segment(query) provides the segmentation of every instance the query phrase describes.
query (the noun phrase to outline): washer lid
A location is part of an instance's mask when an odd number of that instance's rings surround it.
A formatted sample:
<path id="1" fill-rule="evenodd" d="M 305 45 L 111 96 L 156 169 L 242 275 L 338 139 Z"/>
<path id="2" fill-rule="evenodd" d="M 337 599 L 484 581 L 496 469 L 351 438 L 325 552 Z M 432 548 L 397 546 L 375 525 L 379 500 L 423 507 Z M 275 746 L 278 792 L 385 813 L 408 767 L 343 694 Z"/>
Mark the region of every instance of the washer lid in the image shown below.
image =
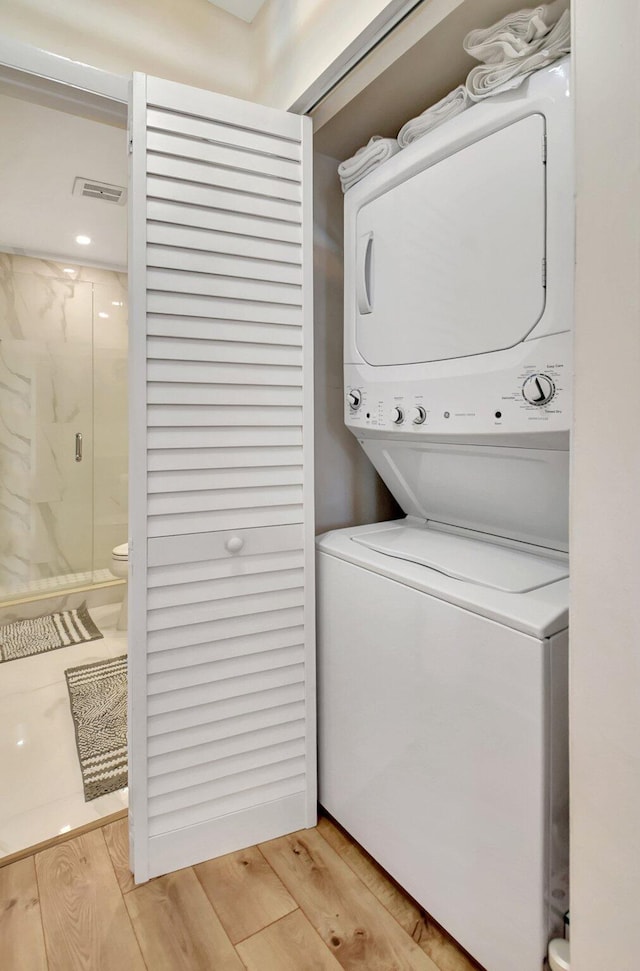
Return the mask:
<path id="1" fill-rule="evenodd" d="M 567 559 L 542 556 L 511 547 L 444 531 L 434 526 L 402 525 L 397 527 L 374 530 L 351 536 L 354 542 L 380 553 L 424 566 L 456 579 L 488 588 L 509 593 L 525 593 L 569 577 L 569 569 Z"/>

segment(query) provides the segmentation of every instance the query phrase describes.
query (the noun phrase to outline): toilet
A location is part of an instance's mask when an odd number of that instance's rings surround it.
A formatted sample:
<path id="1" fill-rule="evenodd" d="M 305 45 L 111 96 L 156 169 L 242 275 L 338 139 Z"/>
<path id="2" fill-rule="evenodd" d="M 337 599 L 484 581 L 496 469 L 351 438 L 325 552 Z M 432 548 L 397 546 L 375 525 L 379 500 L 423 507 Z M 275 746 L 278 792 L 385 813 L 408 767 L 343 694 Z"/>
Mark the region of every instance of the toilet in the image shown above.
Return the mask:
<path id="1" fill-rule="evenodd" d="M 550 942 L 548 954 L 549 971 L 570 971 L 570 945 L 568 941 L 563 939 L 555 939 Z"/>
<path id="2" fill-rule="evenodd" d="M 113 548 L 112 553 L 112 560 L 110 570 L 115 577 L 127 580 L 128 576 L 128 541 Z M 128 587 L 125 586 L 124 596 L 116 628 L 119 630 L 127 630 L 128 622 Z"/>

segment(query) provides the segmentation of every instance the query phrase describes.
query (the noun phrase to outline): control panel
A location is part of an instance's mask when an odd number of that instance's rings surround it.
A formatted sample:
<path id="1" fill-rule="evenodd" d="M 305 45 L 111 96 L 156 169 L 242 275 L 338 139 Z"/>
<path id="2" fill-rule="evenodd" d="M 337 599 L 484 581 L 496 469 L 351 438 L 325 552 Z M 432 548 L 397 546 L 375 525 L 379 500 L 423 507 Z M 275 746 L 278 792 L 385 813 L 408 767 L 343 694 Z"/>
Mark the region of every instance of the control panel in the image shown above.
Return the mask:
<path id="1" fill-rule="evenodd" d="M 570 377 L 567 352 L 568 334 L 559 334 L 542 342 L 537 341 L 524 348 L 519 366 L 492 371 L 469 368 L 470 373 L 447 376 L 445 367 L 434 371 L 435 376 L 427 380 L 406 380 L 400 368 L 400 380 L 371 380 L 372 369 L 350 364 L 345 365 L 345 422 L 356 433 L 400 432 L 404 435 L 476 435 L 568 431 L 570 422 Z M 540 354 L 544 347 L 553 357 Z"/>

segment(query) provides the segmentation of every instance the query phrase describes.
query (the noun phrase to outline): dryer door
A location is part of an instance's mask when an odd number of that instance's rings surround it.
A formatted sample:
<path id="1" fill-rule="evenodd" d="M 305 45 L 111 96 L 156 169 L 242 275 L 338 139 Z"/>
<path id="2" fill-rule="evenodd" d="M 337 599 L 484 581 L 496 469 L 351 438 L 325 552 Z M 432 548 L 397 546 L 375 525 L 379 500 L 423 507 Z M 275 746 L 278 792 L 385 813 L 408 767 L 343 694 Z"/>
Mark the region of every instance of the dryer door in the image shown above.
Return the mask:
<path id="1" fill-rule="evenodd" d="M 507 348 L 523 340 L 541 318 L 545 304 L 545 210 L 544 117 L 535 113 L 468 146 L 413 176 L 363 207 L 357 216 L 356 253 L 357 268 L 355 302 L 357 350 L 372 365 L 408 364 L 468 356 Z"/>

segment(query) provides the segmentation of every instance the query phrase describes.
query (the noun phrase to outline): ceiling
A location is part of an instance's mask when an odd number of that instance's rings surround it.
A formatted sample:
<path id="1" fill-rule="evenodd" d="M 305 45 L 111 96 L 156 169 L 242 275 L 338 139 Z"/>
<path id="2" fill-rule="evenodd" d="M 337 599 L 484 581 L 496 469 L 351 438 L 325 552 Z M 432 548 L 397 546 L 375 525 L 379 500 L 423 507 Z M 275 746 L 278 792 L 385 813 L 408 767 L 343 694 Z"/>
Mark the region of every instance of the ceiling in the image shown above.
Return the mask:
<path id="1" fill-rule="evenodd" d="M 259 11 L 267 0 L 208 0 L 215 6 L 228 12 L 249 23 L 252 22 Z"/>
<path id="2" fill-rule="evenodd" d="M 0 93 L 0 250 L 103 266 L 125 268 L 127 257 L 127 206 L 73 195 L 74 180 L 79 177 L 127 187 L 128 167 L 126 131 L 121 128 Z M 83 246 L 74 241 L 77 235 L 89 236 L 93 242 Z"/>

